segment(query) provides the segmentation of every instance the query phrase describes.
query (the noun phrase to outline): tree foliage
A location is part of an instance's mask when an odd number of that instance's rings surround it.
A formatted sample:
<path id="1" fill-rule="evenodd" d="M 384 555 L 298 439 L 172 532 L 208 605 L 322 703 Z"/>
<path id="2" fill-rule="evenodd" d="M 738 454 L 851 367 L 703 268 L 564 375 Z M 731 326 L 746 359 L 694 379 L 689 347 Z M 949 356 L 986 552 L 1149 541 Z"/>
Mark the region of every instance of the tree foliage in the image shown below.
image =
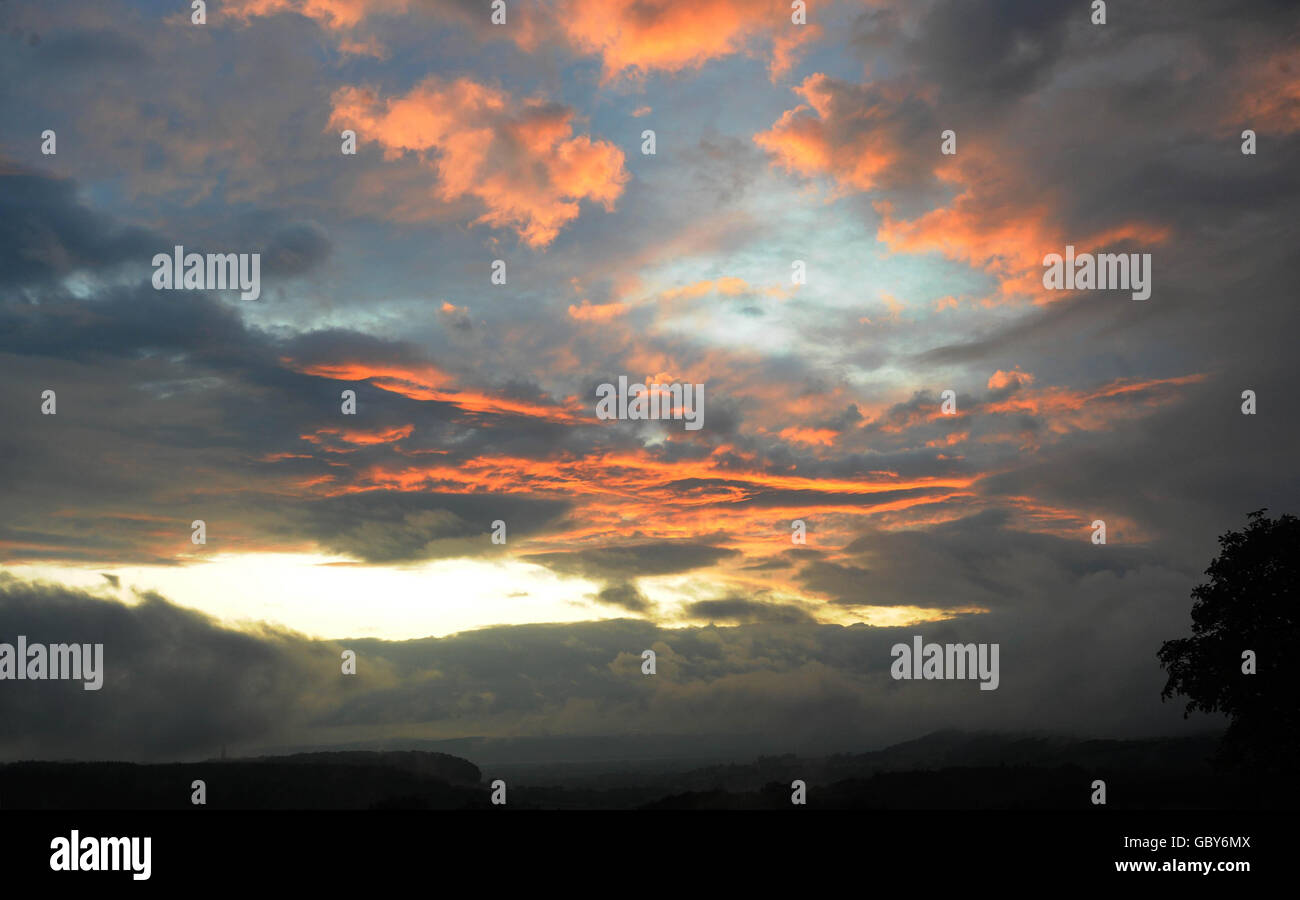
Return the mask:
<path id="1" fill-rule="evenodd" d="M 1220 536 L 1220 553 L 1205 571 L 1210 580 L 1193 589 L 1192 637 L 1166 641 L 1157 654 L 1169 677 L 1161 698 L 1179 694 L 1188 698 L 1185 717 L 1194 711 L 1226 713 L 1230 721 L 1216 762 L 1224 768 L 1293 773 L 1300 758 L 1300 548 L 1300 519 L 1287 514 L 1271 520 L 1260 509 L 1249 514 L 1246 528 Z M 1244 673 L 1246 651 L 1254 651 L 1256 674 Z"/>

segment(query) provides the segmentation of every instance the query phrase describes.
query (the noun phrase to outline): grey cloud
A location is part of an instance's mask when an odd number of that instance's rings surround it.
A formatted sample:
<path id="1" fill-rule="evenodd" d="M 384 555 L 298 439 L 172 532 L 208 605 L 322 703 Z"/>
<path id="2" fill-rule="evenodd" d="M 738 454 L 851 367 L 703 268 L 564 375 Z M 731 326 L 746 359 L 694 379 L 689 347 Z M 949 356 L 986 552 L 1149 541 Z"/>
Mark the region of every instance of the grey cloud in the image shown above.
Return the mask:
<path id="1" fill-rule="evenodd" d="M 87 207 L 77 199 L 75 184 L 15 167 L 0 158 L 0 276 L 0 285 L 12 287 L 45 283 L 80 270 L 102 270 L 124 263 L 146 265 L 156 241 L 145 229 L 119 225 L 109 217 Z"/>
<path id="2" fill-rule="evenodd" d="M 973 95 L 997 100 L 1005 103 L 1041 84 L 1054 65 L 1060 61 L 1070 19 L 1077 16 L 1086 23 L 1087 8 L 1038 0 L 943 0 L 930 6 L 920 24 L 921 36 L 911 43 L 908 58 L 917 58 L 924 73 L 939 84 L 959 102 Z"/>
<path id="3" fill-rule="evenodd" d="M 680 573 L 713 565 L 721 560 L 737 555 L 738 551 L 686 541 L 655 541 L 631 544 L 534 554 L 523 557 L 528 561 L 537 563 L 562 573 L 605 579 L 611 579 Z"/>
<path id="4" fill-rule="evenodd" d="M 301 504 L 290 513 L 293 525 L 288 534 L 308 536 L 332 552 L 345 553 L 370 563 L 400 562 L 443 557 L 478 555 L 491 552 L 492 521 L 505 520 L 508 537 L 520 538 L 532 535 L 565 514 L 571 506 L 566 502 L 487 493 L 467 494 L 403 493 L 390 490 L 351 494 Z"/>
<path id="5" fill-rule="evenodd" d="M 10 758 L 172 758 L 214 751 L 220 744 L 262 737 L 284 721 L 302 717 L 316 706 L 319 686 L 338 680 L 337 670 L 326 645 L 313 646 L 294 634 L 267 627 L 247 634 L 221 627 L 202 614 L 170 604 L 157 595 L 147 594 L 130 606 L 55 585 L 23 582 L 0 572 L 0 619 L 4 624 L 3 640 L 12 643 L 21 634 L 31 643 L 103 643 L 104 685 L 97 691 L 85 691 L 80 681 L 7 682 L 0 698 L 0 752 Z"/>
<path id="6" fill-rule="evenodd" d="M 741 596 L 731 596 L 719 599 L 696 601 L 686 605 L 683 609 L 686 618 L 713 623 L 740 624 L 764 623 L 769 624 L 810 624 L 816 622 L 816 618 L 806 609 L 795 604 L 774 602 L 760 599 L 752 599 Z"/>
<path id="7" fill-rule="evenodd" d="M 601 603 L 620 607 L 634 613 L 646 613 L 653 609 L 654 605 L 632 582 L 620 582 L 615 584 L 607 585 L 597 593 L 597 600 Z"/>
<path id="8" fill-rule="evenodd" d="M 147 46 L 138 39 L 126 33 L 109 29 L 73 29 L 56 35 L 43 43 L 41 51 L 33 56 L 33 61 L 40 66 L 62 72 L 78 68 L 92 69 L 102 66 L 132 66 L 138 71 L 140 67 L 148 66 L 152 60 Z"/>
<path id="9" fill-rule="evenodd" d="M 1148 549 L 1115 543 L 1102 549 L 1092 543 L 1081 511 L 1077 540 L 1009 528 L 1008 513 L 998 510 L 973 515 L 924 530 L 870 531 L 847 544 L 841 561 L 815 560 L 800 568 L 798 578 L 806 588 L 847 606 L 917 606 L 946 609 L 981 607 L 992 609 L 1022 608 L 1042 597 L 1045 592 L 1058 592 L 1104 575 L 1122 577 L 1160 559 Z"/>
<path id="10" fill-rule="evenodd" d="M 276 277 L 288 277 L 300 275 L 316 267 L 331 253 L 332 245 L 323 227 L 314 222 L 302 222 L 281 228 L 272 235 L 262 255 L 262 270 L 265 275 Z"/>

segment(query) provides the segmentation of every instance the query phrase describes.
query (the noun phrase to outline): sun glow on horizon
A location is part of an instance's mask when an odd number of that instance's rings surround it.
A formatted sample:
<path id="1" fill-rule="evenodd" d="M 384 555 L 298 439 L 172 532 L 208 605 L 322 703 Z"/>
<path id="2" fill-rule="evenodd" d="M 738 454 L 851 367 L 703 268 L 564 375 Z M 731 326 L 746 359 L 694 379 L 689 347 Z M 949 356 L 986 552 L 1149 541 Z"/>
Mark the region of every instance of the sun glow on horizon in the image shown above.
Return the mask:
<path id="1" fill-rule="evenodd" d="M 600 620 L 627 614 L 590 600 L 601 585 L 583 578 L 560 577 L 540 566 L 508 559 L 494 560 L 447 559 L 408 565 L 365 565 L 342 557 L 308 554 L 263 553 L 213 556 L 205 562 L 182 566 L 97 566 L 14 565 L 5 569 L 16 578 L 61 583 L 133 602 L 135 594 L 154 591 L 177 605 L 195 609 L 235 627 L 254 622 L 281 626 L 315 638 L 340 639 L 349 637 L 400 640 L 443 636 L 489 626 Z M 121 588 L 113 588 L 103 574 L 116 575 Z"/>

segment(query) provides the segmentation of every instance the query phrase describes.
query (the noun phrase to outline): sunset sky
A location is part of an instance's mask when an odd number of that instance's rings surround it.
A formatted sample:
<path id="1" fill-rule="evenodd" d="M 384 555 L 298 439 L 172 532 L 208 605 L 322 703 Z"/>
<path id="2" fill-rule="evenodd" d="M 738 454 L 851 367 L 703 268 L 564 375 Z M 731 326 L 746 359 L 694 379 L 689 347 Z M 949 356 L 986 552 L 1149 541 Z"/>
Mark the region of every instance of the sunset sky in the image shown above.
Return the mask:
<path id="1" fill-rule="evenodd" d="M 1159 642 L 1186 633 L 1191 592 L 1225 532 L 1254 508 L 1297 512 L 1295 341 L 1300 141 L 1300 20 L 1286 2 L 1110 3 L 1106 25 L 1093 25 L 1087 0 L 809 0 L 806 25 L 793 25 L 788 0 L 507 0 L 507 24 L 493 25 L 487 0 L 211 0 L 202 26 L 181 0 L 0 2 L 0 632 L 106 643 L 104 697 L 44 684 L 47 695 L 0 693 L 0 755 L 209 755 L 216 748 L 476 735 L 757 734 L 778 747 L 860 748 L 942 727 L 1059 728 L 1104 736 L 1182 729 L 1181 704 L 1160 704 Z M 1002 687 L 891 682 L 888 646 L 911 637 L 1002 643 Z M 705 384 L 704 424 L 597 420 L 595 387 L 618 379 Z M 178 245 L 193 253 L 261 253 L 262 293 L 153 290 L 151 258 Z M 1044 290 L 1043 256 L 1076 250 L 1152 254 L 1152 292 Z M 339 647 L 358 649 L 358 679 L 339 683 Z M 642 649 L 661 656 L 653 680 L 639 673 Z M 356 130 L 357 155 L 340 153 L 342 130 Z M 42 391 L 56 391 L 57 415 L 41 415 Z M 356 391 L 357 415 L 342 415 L 340 393 Z M 1241 415 L 1245 389 L 1257 392 L 1258 414 Z M 507 284 L 489 282 L 494 259 L 506 261 Z M 1257 154 L 1241 153 L 1243 129 L 1257 133 Z M 194 519 L 206 522 L 207 544 L 190 542 Z M 57 154 L 41 154 L 44 130 L 56 131 Z M 807 523 L 807 544 L 792 544 L 793 520 Z M 507 544 L 492 544 L 492 521 L 506 522 Z"/>

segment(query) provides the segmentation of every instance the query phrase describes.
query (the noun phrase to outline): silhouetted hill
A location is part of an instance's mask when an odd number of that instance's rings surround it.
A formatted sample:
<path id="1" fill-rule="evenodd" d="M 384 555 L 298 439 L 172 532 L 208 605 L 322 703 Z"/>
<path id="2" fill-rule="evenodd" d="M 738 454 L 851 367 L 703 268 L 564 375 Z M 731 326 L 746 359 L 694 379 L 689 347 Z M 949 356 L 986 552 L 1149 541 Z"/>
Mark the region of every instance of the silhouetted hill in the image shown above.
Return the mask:
<path id="1" fill-rule="evenodd" d="M 192 763 L 144 764 L 109 762 L 20 762 L 0 766 L 0 804 L 7 808 L 44 809 L 191 809 L 192 782 L 205 781 L 208 809 L 453 809 L 488 806 L 488 790 L 479 785 L 480 772 L 471 762 L 444 754 L 401 753 L 323 752 L 291 756 Z"/>
<path id="2" fill-rule="evenodd" d="M 662 764 L 678 768 L 749 758 L 757 754 L 783 752 L 797 748 L 770 736 L 738 734 L 645 734 L 623 735 L 567 735 L 492 737 L 477 736 L 437 740 L 398 738 L 344 743 L 332 746 L 330 750 L 400 751 L 409 750 L 445 753 L 474 761 L 482 768 L 497 766 L 591 765 L 619 768 L 629 764 Z M 259 753 L 277 757 L 314 751 L 321 748 L 298 746 L 259 747 Z"/>
<path id="3" fill-rule="evenodd" d="M 793 809 L 791 782 L 798 778 L 807 784 L 807 807 L 838 809 L 1091 809 L 1092 783 L 1099 778 L 1107 784 L 1107 809 L 1199 809 L 1290 808 L 1297 800 L 1296 784 L 1214 773 L 1210 765 L 1219 735 L 1129 741 L 1077 740 L 1051 735 L 970 734 L 950 731 L 937 733 L 871 753 L 802 759 L 792 756 L 761 758 L 753 764 L 700 769 L 682 779 L 690 788 L 641 805 L 647 809 Z"/>
<path id="4" fill-rule="evenodd" d="M 478 784 L 482 777 L 478 766 L 466 760 L 446 753 L 413 751 L 322 751 L 278 756 L 266 756 L 243 759 L 239 762 L 255 762 L 312 765 L 328 764 L 394 768 L 422 776 L 442 779 L 455 784 Z"/>
<path id="5" fill-rule="evenodd" d="M 1080 740 L 1057 735 L 968 733 L 947 730 L 872 752 L 821 757 L 762 756 L 752 762 L 705 766 L 687 771 L 666 771 L 650 778 L 644 772 L 583 774 L 582 767 L 546 766 L 519 772 L 511 782 L 510 805 L 547 808 L 790 809 L 791 781 L 805 781 L 809 808 L 864 809 L 1062 809 L 1091 807 L 1092 780 L 1106 780 L 1110 808 L 1262 808 L 1294 804 L 1294 787 L 1214 774 L 1209 762 L 1220 737 L 1216 734 L 1142 740 Z"/>
<path id="6" fill-rule="evenodd" d="M 1209 776 L 1209 761 L 1217 745 L 1219 734 L 1139 740 L 1080 740 L 1058 735 L 978 733 L 942 731 L 872 752 L 802 759 L 792 755 L 759 758 L 750 764 L 705 767 L 688 774 L 688 780 L 696 790 L 706 784 L 736 790 L 753 790 L 770 782 L 800 778 L 809 783 L 823 784 L 889 772 L 966 767 L 1007 766 L 1049 768 L 1071 765 L 1090 770 L 1110 769 L 1137 773 Z"/>

